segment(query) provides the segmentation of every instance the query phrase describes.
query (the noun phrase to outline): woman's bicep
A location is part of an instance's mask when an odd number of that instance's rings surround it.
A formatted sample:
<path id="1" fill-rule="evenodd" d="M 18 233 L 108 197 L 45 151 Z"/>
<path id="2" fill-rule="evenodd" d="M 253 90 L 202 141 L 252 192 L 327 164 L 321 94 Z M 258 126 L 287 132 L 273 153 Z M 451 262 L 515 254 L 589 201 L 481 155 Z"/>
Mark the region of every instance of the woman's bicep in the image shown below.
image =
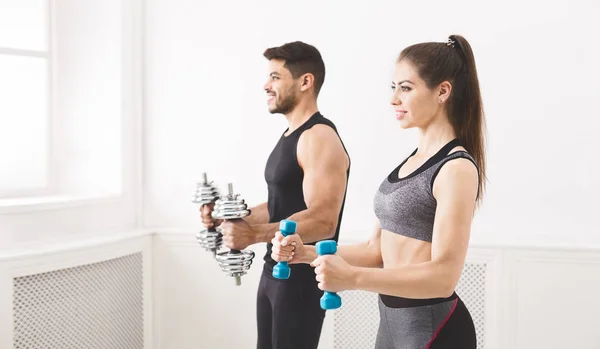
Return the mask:
<path id="1" fill-rule="evenodd" d="M 472 220 L 475 207 L 478 187 L 478 172 L 473 163 L 466 159 L 459 158 L 448 162 L 441 168 L 434 184 L 433 191 L 437 203 L 432 242 L 432 261 L 439 262 L 451 267 L 456 277 L 460 276 L 469 243 Z"/>

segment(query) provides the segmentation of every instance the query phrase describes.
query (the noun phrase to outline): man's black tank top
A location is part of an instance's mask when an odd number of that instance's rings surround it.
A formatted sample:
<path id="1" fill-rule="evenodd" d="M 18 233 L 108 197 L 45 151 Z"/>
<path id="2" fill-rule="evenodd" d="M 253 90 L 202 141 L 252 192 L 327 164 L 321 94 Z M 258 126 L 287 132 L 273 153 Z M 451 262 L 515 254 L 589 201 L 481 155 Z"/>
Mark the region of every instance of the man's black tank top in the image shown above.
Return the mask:
<path id="1" fill-rule="evenodd" d="M 290 134 L 285 137 L 285 131 L 272 151 L 267 161 L 265 171 L 265 178 L 268 188 L 268 201 L 269 223 L 275 223 L 287 218 L 296 213 L 307 209 L 304 199 L 303 190 L 303 181 L 304 173 L 297 160 L 297 144 L 302 133 L 317 124 L 324 124 L 332 127 L 338 136 L 347 155 L 348 154 L 333 122 L 316 112 L 304 123 Z M 264 258 L 266 268 L 271 270 L 276 263 L 271 257 L 272 243 L 268 242 L 267 251 Z M 346 196 L 347 183 L 343 202 L 339 213 L 337 226 L 333 240 L 338 241 L 340 228 Z M 297 265 L 293 264 L 289 266 L 294 269 L 304 269 L 308 265 Z M 349 166 L 346 174 L 348 182 L 350 170 Z M 313 245 L 317 243 L 307 243 Z"/>

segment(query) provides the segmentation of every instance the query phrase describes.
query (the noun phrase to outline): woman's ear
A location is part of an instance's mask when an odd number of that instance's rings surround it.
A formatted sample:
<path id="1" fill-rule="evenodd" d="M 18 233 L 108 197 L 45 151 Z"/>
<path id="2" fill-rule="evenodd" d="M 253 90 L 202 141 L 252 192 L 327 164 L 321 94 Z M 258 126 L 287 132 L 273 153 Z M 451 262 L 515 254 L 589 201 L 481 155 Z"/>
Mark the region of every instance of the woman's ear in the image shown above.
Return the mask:
<path id="1" fill-rule="evenodd" d="M 438 90 L 438 99 L 439 103 L 445 103 L 450 97 L 451 92 L 452 90 L 452 86 L 450 82 L 446 81 L 444 81 L 439 85 Z"/>

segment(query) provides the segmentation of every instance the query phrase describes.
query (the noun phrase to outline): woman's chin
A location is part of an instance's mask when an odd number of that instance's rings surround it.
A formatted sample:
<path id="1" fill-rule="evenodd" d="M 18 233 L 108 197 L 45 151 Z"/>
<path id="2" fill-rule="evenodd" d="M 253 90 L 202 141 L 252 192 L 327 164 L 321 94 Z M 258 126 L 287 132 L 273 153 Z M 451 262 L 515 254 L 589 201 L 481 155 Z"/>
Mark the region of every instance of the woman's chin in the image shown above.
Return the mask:
<path id="1" fill-rule="evenodd" d="M 399 124 L 400 128 L 404 129 L 408 129 L 414 126 L 406 120 L 404 119 L 401 120 L 399 120 Z"/>

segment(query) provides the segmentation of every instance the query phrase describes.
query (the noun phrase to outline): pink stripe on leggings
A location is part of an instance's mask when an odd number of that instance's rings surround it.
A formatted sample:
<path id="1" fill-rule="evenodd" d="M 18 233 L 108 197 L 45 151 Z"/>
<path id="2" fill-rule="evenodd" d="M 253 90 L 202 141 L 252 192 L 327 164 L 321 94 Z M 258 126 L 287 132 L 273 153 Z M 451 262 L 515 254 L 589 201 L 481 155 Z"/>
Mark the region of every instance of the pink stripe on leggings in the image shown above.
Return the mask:
<path id="1" fill-rule="evenodd" d="M 452 315 L 456 308 L 458 302 L 458 298 L 456 298 L 452 307 L 452 308 L 447 316 L 436 331 L 435 332 L 425 348 L 425 349 L 429 349 L 431 346 L 436 337 L 437 337 L 444 326 L 448 321 Z"/>

